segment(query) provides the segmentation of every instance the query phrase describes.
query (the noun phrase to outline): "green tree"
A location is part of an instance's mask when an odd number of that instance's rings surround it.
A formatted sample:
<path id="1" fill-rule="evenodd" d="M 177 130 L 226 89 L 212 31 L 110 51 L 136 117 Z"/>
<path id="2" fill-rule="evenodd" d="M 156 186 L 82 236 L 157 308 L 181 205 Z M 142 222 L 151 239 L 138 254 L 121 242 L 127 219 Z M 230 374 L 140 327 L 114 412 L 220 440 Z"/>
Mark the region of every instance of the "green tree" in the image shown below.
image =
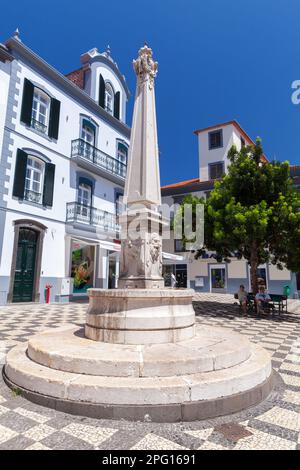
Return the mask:
<path id="1" fill-rule="evenodd" d="M 300 271 L 300 194 L 292 184 L 288 162 L 278 163 L 270 163 L 264 160 L 260 138 L 256 140 L 256 144 L 244 147 L 238 152 L 234 145 L 228 153 L 229 165 L 227 174 L 220 180 L 216 182 L 214 188 L 206 202 L 200 198 L 190 195 L 185 198 L 176 216 L 175 223 L 179 222 L 183 214 L 185 204 L 191 204 L 193 208 L 193 215 L 192 228 L 195 228 L 196 218 L 196 204 L 205 203 L 205 232 L 204 247 L 195 251 L 195 258 L 200 257 L 205 250 L 213 251 L 217 260 L 229 261 L 233 255 L 240 259 L 245 258 L 251 266 L 251 280 L 252 290 L 255 294 L 258 289 L 257 269 L 260 264 L 271 263 L 281 269 L 285 266 L 295 272 Z M 185 243 L 190 241 L 184 238 Z"/>

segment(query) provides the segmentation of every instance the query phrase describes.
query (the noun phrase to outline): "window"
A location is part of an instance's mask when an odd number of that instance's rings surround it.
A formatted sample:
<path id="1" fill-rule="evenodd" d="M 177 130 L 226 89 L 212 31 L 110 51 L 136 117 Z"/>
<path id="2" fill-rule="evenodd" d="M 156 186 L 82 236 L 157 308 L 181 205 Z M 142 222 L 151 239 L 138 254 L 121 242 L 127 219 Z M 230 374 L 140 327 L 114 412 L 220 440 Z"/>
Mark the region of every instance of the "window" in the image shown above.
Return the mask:
<path id="1" fill-rule="evenodd" d="M 174 251 L 177 252 L 186 252 L 185 247 L 182 240 L 180 239 L 175 239 L 174 242 Z"/>
<path id="2" fill-rule="evenodd" d="M 17 149 L 13 190 L 13 196 L 21 200 L 26 200 L 47 206 L 52 207 L 53 203 L 55 172 L 55 164 L 48 162 L 46 162 L 32 151 L 28 153 L 21 149 Z"/>
<path id="3" fill-rule="evenodd" d="M 124 210 L 123 199 L 123 192 L 116 190 L 115 193 L 115 197 L 116 211 L 116 215 L 120 215 L 123 211 Z"/>
<path id="4" fill-rule="evenodd" d="M 223 133 L 221 128 L 220 130 L 209 132 L 208 136 L 209 140 L 209 148 L 210 150 L 215 149 L 222 147 L 223 147 Z"/>
<path id="5" fill-rule="evenodd" d="M 117 145 L 117 160 L 116 167 L 116 171 L 120 176 L 125 177 L 126 175 L 126 169 L 127 161 L 128 149 L 127 145 L 123 144 L 122 142 L 118 142 Z"/>
<path id="6" fill-rule="evenodd" d="M 78 199 L 77 212 L 78 220 L 80 220 L 84 222 L 89 222 L 90 220 L 91 212 L 92 190 L 92 186 L 86 183 L 80 183 L 78 187 Z"/>
<path id="7" fill-rule="evenodd" d="M 117 155 L 117 159 L 121 162 L 126 165 L 127 164 L 127 160 L 128 148 L 127 146 L 120 142 L 118 144 Z"/>
<path id="8" fill-rule="evenodd" d="M 93 160 L 94 155 L 95 139 L 96 132 L 95 127 L 93 124 L 84 119 L 83 119 L 82 123 L 81 132 L 81 138 L 83 142 L 80 142 L 80 146 L 84 157 L 90 159 L 88 160 Z"/>
<path id="9" fill-rule="evenodd" d="M 211 290 L 212 292 L 221 290 L 226 289 L 226 271 L 225 266 L 219 266 L 213 267 L 215 266 L 210 266 L 210 270 Z"/>
<path id="10" fill-rule="evenodd" d="M 108 113 L 113 114 L 114 104 L 114 93 L 111 85 L 109 84 L 111 83 L 106 82 L 105 85 L 105 108 Z"/>
<path id="11" fill-rule="evenodd" d="M 242 136 L 240 137 L 241 143 L 241 148 L 245 147 L 246 143 L 245 144 L 245 140 Z"/>
<path id="12" fill-rule="evenodd" d="M 49 94 L 43 91 L 29 80 L 25 78 L 24 80 L 22 104 L 20 120 L 29 127 L 35 129 L 41 133 L 46 135 L 52 139 L 58 140 L 59 131 L 60 109 L 61 104 L 59 100 L 49 96 Z"/>
<path id="13" fill-rule="evenodd" d="M 212 180 L 222 178 L 222 177 L 224 174 L 224 163 L 222 162 L 217 162 L 219 163 L 210 164 L 209 167 L 209 176 L 210 180 Z"/>
<path id="14" fill-rule="evenodd" d="M 82 125 L 81 134 L 81 139 L 93 146 L 94 146 L 95 142 L 95 129 L 93 125 L 84 120 Z"/>
<path id="15" fill-rule="evenodd" d="M 49 120 L 50 106 L 51 101 L 48 95 L 38 88 L 34 88 L 33 100 L 32 105 L 32 112 L 31 125 L 40 132 L 47 133 L 49 124 Z"/>
<path id="16" fill-rule="evenodd" d="M 44 172 L 45 166 L 44 162 L 30 155 L 28 155 L 27 161 L 25 181 L 25 190 L 24 197 L 26 200 L 38 203 L 42 203 L 42 198 L 44 178 Z"/>

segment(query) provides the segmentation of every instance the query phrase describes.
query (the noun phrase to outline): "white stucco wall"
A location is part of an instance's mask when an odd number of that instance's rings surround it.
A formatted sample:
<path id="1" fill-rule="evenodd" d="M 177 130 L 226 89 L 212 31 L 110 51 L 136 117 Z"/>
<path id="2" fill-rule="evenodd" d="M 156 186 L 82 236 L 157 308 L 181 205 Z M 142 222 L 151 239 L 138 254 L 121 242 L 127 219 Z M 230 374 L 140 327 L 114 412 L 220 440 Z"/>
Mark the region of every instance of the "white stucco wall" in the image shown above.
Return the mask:
<path id="1" fill-rule="evenodd" d="M 223 161 L 225 166 L 225 173 L 229 163 L 227 157 L 228 152 L 233 144 L 236 146 L 239 151 L 241 147 L 241 134 L 236 127 L 232 124 L 229 125 L 216 127 L 199 133 L 198 136 L 199 168 L 199 174 L 200 180 L 205 181 L 209 180 L 209 164 Z M 219 129 L 223 129 L 223 145 L 221 148 L 213 149 L 209 150 L 209 133 Z M 251 143 L 243 136 L 247 144 Z"/>
<path id="2" fill-rule="evenodd" d="M 14 142 L 9 146 L 13 156 L 8 159 L 12 169 L 6 171 L 10 181 L 6 184 L 9 193 L 3 197 L 7 205 L 7 210 L 3 240 L 3 253 L 0 269 L 0 276 L 10 276 L 14 236 L 14 229 L 13 222 L 22 219 L 29 219 L 40 222 L 47 227 L 44 240 L 41 271 L 41 278 L 46 277 L 62 278 L 69 275 L 69 257 L 70 244 L 66 240 L 66 204 L 77 200 L 77 172 L 83 176 L 90 177 L 95 181 L 95 185 L 92 203 L 94 207 L 115 214 L 115 188 L 122 188 L 122 186 L 76 164 L 71 158 L 71 140 L 80 138 L 80 114 L 84 114 L 92 118 L 99 125 L 98 140 L 95 146 L 113 157 L 116 157 L 117 139 L 122 140 L 129 144 L 128 138 L 119 131 L 114 128 L 107 122 L 60 89 L 57 85 L 43 76 L 23 62 L 19 60 L 20 70 L 19 75 L 20 81 L 17 104 L 14 109 L 17 117 L 12 121 L 16 128 L 11 130 L 11 138 Z M 45 208 L 41 205 L 20 201 L 12 196 L 15 171 L 17 149 L 23 149 L 28 153 L 35 151 L 41 153 L 49 161 L 55 165 L 55 177 L 53 199 L 53 206 Z M 61 102 L 59 130 L 59 136 L 57 142 L 39 134 L 20 121 L 23 92 L 23 85 L 25 77 L 57 99 Z M 6 108 L 7 100 L 8 78 L 2 74 L 0 69 L 0 145 L 2 140 L 5 115 L 2 110 Z M 110 76 L 112 83 L 117 87 L 117 82 Z"/>
<path id="3" fill-rule="evenodd" d="M 2 153 L 2 148 L 4 129 L 6 114 L 7 103 L 10 77 L 9 71 L 10 65 L 6 63 L 5 64 L 1 63 L 0 66 L 0 160 Z"/>

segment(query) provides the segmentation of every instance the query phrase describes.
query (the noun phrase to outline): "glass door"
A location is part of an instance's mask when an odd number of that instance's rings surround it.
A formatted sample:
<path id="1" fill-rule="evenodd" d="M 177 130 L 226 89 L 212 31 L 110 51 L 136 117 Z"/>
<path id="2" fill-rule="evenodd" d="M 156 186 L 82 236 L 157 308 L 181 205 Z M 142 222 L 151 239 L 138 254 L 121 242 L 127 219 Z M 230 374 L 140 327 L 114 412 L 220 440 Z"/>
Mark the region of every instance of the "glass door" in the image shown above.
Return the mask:
<path id="1" fill-rule="evenodd" d="M 82 125 L 81 134 L 81 138 L 83 142 L 83 155 L 84 157 L 89 159 L 89 160 L 93 161 L 94 154 L 95 140 L 95 129 L 92 125 L 85 121 L 84 121 Z"/>
<path id="2" fill-rule="evenodd" d="M 210 276 L 211 292 L 221 293 L 225 293 L 227 289 L 227 287 L 226 270 L 225 265 L 213 265 L 215 266 L 210 266 Z"/>
<path id="3" fill-rule="evenodd" d="M 77 216 L 77 220 L 80 220 L 81 222 L 90 223 L 91 219 L 91 199 L 92 193 L 91 186 L 87 184 L 83 183 L 81 183 L 78 188 L 78 193 Z"/>

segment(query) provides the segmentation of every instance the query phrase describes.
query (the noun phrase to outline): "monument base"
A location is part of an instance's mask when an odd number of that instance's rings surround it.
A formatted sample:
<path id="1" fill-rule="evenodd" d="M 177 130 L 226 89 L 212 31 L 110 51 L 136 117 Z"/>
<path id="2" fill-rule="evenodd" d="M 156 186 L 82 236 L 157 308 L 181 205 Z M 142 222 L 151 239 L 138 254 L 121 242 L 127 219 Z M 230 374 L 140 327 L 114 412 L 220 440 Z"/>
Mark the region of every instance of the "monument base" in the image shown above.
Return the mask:
<path id="1" fill-rule="evenodd" d="M 174 343 L 160 344 L 114 344 L 107 342 L 95 341 L 85 338 L 83 329 L 73 325 L 68 325 L 38 334 L 31 338 L 28 343 L 15 347 L 8 353 L 4 370 L 4 378 L 11 388 L 20 390 L 25 397 L 37 403 L 52 407 L 62 411 L 102 418 L 141 420 L 145 419 L 160 422 L 190 421 L 218 416 L 235 412 L 256 404 L 266 398 L 272 388 L 272 372 L 270 356 L 266 351 L 257 345 L 252 344 L 245 338 L 226 329 L 195 325 L 195 337 Z"/>
<path id="2" fill-rule="evenodd" d="M 141 344 L 173 343 L 194 337 L 195 313 L 192 304 L 192 300 L 194 292 L 192 289 L 178 289 L 164 288 L 162 289 L 89 289 L 89 305 L 86 318 L 85 336 L 92 340 L 117 344 Z"/>
<path id="3" fill-rule="evenodd" d="M 162 278 L 153 279 L 153 278 L 149 279 L 141 278 L 135 277 L 137 278 L 119 278 L 118 283 L 119 288 L 124 289 L 164 289 L 164 279 Z"/>

